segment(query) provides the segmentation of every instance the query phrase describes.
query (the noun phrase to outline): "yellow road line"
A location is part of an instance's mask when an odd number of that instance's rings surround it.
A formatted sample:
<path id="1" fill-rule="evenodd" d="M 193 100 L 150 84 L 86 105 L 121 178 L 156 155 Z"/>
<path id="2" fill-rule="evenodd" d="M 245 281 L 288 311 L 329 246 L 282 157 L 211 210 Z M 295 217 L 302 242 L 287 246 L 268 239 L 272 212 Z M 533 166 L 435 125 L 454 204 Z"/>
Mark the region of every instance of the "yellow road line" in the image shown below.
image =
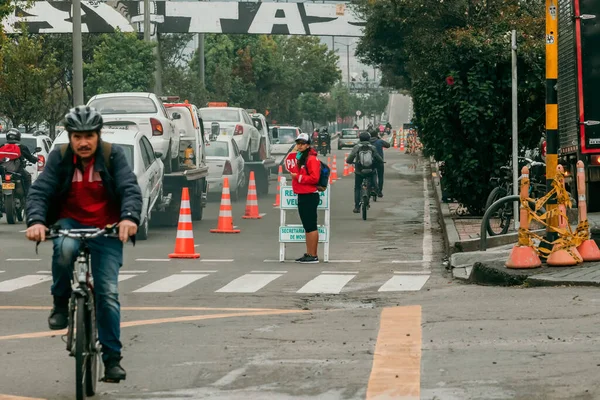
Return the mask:
<path id="1" fill-rule="evenodd" d="M 368 384 L 366 400 L 374 400 L 394 399 L 399 400 L 420 400 L 420 368 L 422 339 L 421 322 L 421 306 L 408 306 L 402 307 L 384 308 L 381 314 L 380 328 L 373 360 L 373 365 Z"/>
<path id="2" fill-rule="evenodd" d="M 175 317 L 145 320 L 131 321 L 121 323 L 121 328 L 170 323 L 197 321 L 200 320 L 216 319 L 249 316 L 257 316 L 276 315 L 293 314 L 306 313 L 310 311 L 298 310 L 267 310 L 263 311 L 258 311 L 246 312 L 215 314 Z M 27 339 L 47 337 L 62 335 L 66 334 L 66 328 L 65 330 L 49 331 L 36 332 L 3 336 L 0 336 L 0 340 Z"/>
<path id="3" fill-rule="evenodd" d="M 224 308 L 202 307 L 121 307 L 121 311 L 281 311 L 281 309 L 263 308 Z M 0 310 L 49 310 L 53 307 L 47 306 L 0 306 Z"/>

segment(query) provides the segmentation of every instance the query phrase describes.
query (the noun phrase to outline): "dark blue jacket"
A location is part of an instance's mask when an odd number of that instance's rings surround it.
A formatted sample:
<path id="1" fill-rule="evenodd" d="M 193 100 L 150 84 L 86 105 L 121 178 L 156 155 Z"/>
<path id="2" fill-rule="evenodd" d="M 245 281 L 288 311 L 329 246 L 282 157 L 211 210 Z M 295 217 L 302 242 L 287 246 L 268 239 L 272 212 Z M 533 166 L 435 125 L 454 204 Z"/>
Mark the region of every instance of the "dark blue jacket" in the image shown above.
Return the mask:
<path id="1" fill-rule="evenodd" d="M 59 145 L 49 155 L 44 170 L 30 188 L 26 202 L 27 227 L 39 223 L 50 226 L 56 222 L 70 190 L 71 184 L 76 167 L 73 161 L 73 152 L 70 145 L 62 158 Z M 107 170 L 102 152 L 102 147 L 99 143 L 95 158 L 94 170 L 100 173 L 102 181 L 108 192 L 110 198 L 118 203 L 120 210 L 120 220 L 127 219 L 139 224 L 143 201 L 141 191 L 136 178 L 126 159 L 123 149 L 115 145 L 111 145 L 110 164 L 110 171 Z"/>
<path id="2" fill-rule="evenodd" d="M 382 158 L 383 160 L 384 156 L 384 153 L 383 148 L 390 148 L 390 143 L 382 139 L 371 137 L 370 142 L 376 149 L 378 153 Z"/>

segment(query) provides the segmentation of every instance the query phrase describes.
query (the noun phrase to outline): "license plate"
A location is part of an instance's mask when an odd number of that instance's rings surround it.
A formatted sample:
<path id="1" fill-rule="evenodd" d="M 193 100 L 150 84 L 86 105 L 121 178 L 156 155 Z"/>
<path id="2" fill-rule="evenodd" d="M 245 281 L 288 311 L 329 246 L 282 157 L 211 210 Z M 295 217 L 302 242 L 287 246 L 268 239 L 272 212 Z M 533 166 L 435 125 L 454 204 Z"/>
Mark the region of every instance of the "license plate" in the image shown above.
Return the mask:
<path id="1" fill-rule="evenodd" d="M 2 183 L 2 189 L 15 189 L 15 183 Z"/>
<path id="2" fill-rule="evenodd" d="M 109 125 L 111 126 L 106 126 L 113 129 L 117 129 L 126 130 L 128 129 L 128 125 Z"/>

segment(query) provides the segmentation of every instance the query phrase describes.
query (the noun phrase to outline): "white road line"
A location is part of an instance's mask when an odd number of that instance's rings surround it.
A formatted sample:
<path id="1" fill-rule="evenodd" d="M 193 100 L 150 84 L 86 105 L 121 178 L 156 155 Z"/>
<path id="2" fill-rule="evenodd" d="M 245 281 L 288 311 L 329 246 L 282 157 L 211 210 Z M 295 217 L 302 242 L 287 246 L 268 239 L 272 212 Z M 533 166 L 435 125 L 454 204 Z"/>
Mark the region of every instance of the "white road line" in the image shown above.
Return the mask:
<path id="1" fill-rule="evenodd" d="M 328 263 L 359 263 L 362 261 L 360 260 L 329 260 Z"/>
<path id="2" fill-rule="evenodd" d="M 4 273 L 6 271 L 0 271 L 0 273 Z"/>
<path id="3" fill-rule="evenodd" d="M 136 274 L 119 274 L 118 279 L 119 282 L 121 282 L 137 276 Z"/>
<path id="4" fill-rule="evenodd" d="M 378 292 L 386 292 L 409 291 L 419 291 L 429 279 L 430 275 L 395 275 L 379 288 Z"/>
<path id="5" fill-rule="evenodd" d="M 0 292 L 12 292 L 19 289 L 31 286 L 52 280 L 52 276 L 38 275 L 27 275 L 18 278 L 12 279 L 6 281 L 0 282 Z"/>
<path id="6" fill-rule="evenodd" d="M 289 271 L 267 271 L 253 270 L 255 271 L 251 271 L 251 273 L 271 273 L 284 274 L 288 272 Z"/>
<path id="7" fill-rule="evenodd" d="M 295 293 L 316 293 L 339 294 L 342 289 L 349 281 L 353 279 L 357 275 L 320 275 L 307 283 Z"/>
<path id="8" fill-rule="evenodd" d="M 41 259 L 37 259 L 23 258 L 8 258 L 10 259 L 6 259 L 6 261 L 41 261 Z"/>
<path id="9" fill-rule="evenodd" d="M 266 259 L 262 262 L 267 263 L 277 263 L 281 261 L 277 260 L 274 260 Z"/>
<path id="10" fill-rule="evenodd" d="M 215 262 L 213 263 L 222 262 L 234 262 L 234 259 L 200 259 L 200 262 Z"/>
<path id="11" fill-rule="evenodd" d="M 120 273 L 125 274 L 139 274 L 149 272 L 146 270 L 121 270 Z"/>
<path id="12" fill-rule="evenodd" d="M 430 204 L 429 191 L 429 182 L 428 177 L 426 172 L 425 163 L 423 169 L 423 181 L 424 185 L 423 189 L 424 203 L 424 224 L 423 247 L 423 267 L 427 270 L 431 270 L 431 264 L 433 257 L 432 229 L 431 222 Z"/>
<path id="13" fill-rule="evenodd" d="M 391 261 L 386 261 L 380 262 L 383 264 L 421 264 L 425 261 L 423 260 L 389 260 Z"/>
<path id="14" fill-rule="evenodd" d="M 259 213 L 260 218 L 261 217 L 263 217 L 268 214 L 265 213 Z"/>
<path id="15" fill-rule="evenodd" d="M 159 280 L 152 283 L 139 289 L 135 290 L 134 293 L 163 293 L 172 292 L 176 290 L 180 289 L 196 281 L 207 276 L 207 274 L 176 274 Z"/>
<path id="16" fill-rule="evenodd" d="M 216 290 L 216 292 L 223 293 L 253 293 L 261 289 L 269 283 L 282 276 L 282 274 L 273 274 L 246 274 L 233 280 L 220 289 Z"/>
<path id="17" fill-rule="evenodd" d="M 360 272 L 356 271 L 323 271 L 320 273 L 325 274 L 357 274 Z"/>
<path id="18" fill-rule="evenodd" d="M 169 262 L 172 260 L 170 259 L 136 259 L 136 261 L 141 262 Z"/>
<path id="19" fill-rule="evenodd" d="M 182 270 L 181 273 L 214 273 L 219 272 L 216 270 Z"/>

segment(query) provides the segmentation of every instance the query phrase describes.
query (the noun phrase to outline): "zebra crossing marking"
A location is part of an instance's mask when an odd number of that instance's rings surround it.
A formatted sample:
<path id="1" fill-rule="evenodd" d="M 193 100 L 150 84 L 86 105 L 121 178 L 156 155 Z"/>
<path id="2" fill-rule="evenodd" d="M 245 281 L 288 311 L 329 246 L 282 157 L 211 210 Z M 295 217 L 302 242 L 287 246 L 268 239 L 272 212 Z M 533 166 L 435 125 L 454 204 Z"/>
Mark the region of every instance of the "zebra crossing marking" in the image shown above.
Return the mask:
<path id="1" fill-rule="evenodd" d="M 217 290 L 218 293 L 253 293 L 261 289 L 276 279 L 282 276 L 284 274 L 274 274 L 276 273 L 265 274 L 249 273 L 251 274 L 246 274 L 233 280 L 223 287 Z"/>
<path id="2" fill-rule="evenodd" d="M 339 294 L 345 285 L 357 275 L 327 274 L 321 274 L 316 277 L 307 283 L 295 293 L 310 293 Z"/>
<path id="3" fill-rule="evenodd" d="M 207 274 L 175 274 L 168 277 L 161 279 L 134 291 L 134 293 L 166 293 L 175 291 L 189 285 L 194 282 L 209 275 Z"/>
<path id="4" fill-rule="evenodd" d="M 44 282 L 46 282 L 52 279 L 52 276 L 42 275 L 26 275 L 21 277 L 8 280 L 0 282 L 0 292 L 12 292 L 23 288 L 28 287 Z"/>
<path id="5" fill-rule="evenodd" d="M 424 286 L 428 279 L 429 279 L 430 275 L 414 275 L 396 274 L 385 283 L 378 289 L 378 292 L 386 292 L 409 291 L 419 291 Z"/>

